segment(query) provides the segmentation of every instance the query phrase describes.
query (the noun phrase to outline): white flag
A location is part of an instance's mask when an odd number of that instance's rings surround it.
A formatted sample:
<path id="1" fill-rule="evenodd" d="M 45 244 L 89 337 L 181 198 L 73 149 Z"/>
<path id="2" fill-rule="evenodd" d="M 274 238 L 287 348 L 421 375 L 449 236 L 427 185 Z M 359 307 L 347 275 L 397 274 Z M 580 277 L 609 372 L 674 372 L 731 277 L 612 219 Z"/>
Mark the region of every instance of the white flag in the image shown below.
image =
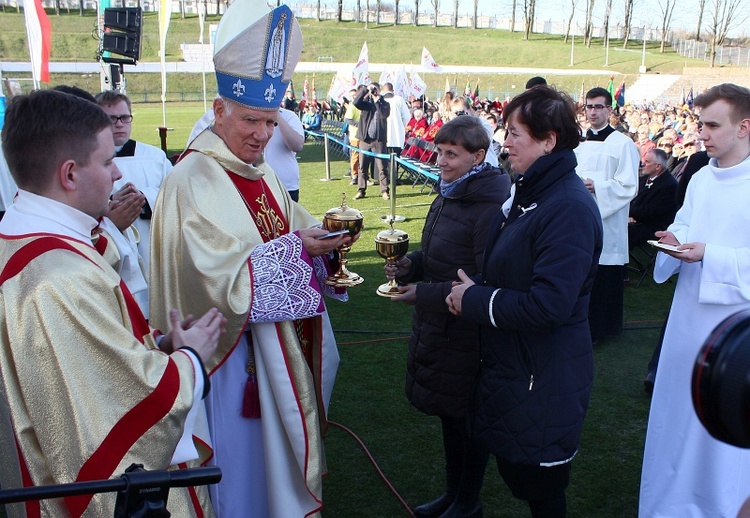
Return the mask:
<path id="1" fill-rule="evenodd" d="M 404 66 L 402 65 L 398 71 L 396 75 L 396 79 L 394 84 L 394 88 L 395 94 L 405 98 L 409 96 L 411 92 L 411 88 L 410 86 L 408 77 Z"/>
<path id="2" fill-rule="evenodd" d="M 385 65 L 383 71 L 380 76 L 378 81 L 381 86 L 385 84 L 385 83 L 389 83 L 394 84 L 395 82 L 395 74 L 388 65 Z"/>
<path id="3" fill-rule="evenodd" d="M 426 71 L 438 73 L 442 71 L 442 67 L 437 64 L 426 47 L 423 47 L 421 62 L 421 65 Z"/>
<path id="4" fill-rule="evenodd" d="M 420 98 L 425 95 L 427 87 L 426 83 L 422 79 L 417 72 L 411 72 L 411 87 L 412 89 L 411 94 L 416 98 Z"/>
<path id="5" fill-rule="evenodd" d="M 360 75 L 364 74 L 368 72 L 369 63 L 367 42 L 366 41 L 363 45 L 359 58 L 352 72 L 355 75 Z"/>

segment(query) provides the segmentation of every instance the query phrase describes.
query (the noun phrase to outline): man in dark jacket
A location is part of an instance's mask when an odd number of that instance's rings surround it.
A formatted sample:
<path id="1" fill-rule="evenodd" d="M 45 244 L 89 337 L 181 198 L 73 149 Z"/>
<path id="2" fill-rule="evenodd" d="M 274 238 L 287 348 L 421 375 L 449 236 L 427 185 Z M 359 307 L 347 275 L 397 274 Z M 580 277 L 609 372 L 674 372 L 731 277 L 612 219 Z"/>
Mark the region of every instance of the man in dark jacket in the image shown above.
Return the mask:
<path id="1" fill-rule="evenodd" d="M 381 195 L 385 200 L 389 199 L 388 175 L 387 170 L 388 160 L 375 157 L 368 153 L 385 154 L 387 147 L 387 119 L 390 114 L 390 104 L 380 96 L 380 89 L 378 83 L 372 83 L 366 87 L 361 85 L 353 101 L 355 106 L 361 111 L 359 126 L 357 136 L 360 142 L 360 149 L 365 152 L 360 154 L 360 174 L 358 180 L 358 191 L 354 199 L 364 198 L 366 192 L 368 179 L 371 174 L 374 180 L 376 177 L 373 166 L 377 169 L 377 175 L 379 179 Z"/>
<path id="2" fill-rule="evenodd" d="M 646 153 L 644 159 L 643 175 L 640 179 L 638 195 L 631 202 L 629 212 L 629 224 L 628 229 L 629 249 L 645 244 L 649 239 L 655 239 L 654 232 L 666 229 L 674 220 L 676 210 L 675 195 L 677 188 L 677 182 L 672 175 L 668 173 L 666 166 L 668 157 L 665 151 L 655 148 Z"/>

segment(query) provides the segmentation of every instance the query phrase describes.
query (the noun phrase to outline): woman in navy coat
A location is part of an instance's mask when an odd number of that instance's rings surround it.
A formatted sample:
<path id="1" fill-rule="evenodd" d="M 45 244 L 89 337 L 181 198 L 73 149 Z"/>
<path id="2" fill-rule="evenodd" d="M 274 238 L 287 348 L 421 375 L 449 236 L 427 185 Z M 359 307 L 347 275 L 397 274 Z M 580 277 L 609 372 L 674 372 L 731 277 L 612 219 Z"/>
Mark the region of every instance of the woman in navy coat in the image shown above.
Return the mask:
<path id="1" fill-rule="evenodd" d="M 513 192 L 490 228 L 481 276 L 472 279 L 459 270 L 462 283 L 455 286 L 446 300 L 451 312 L 481 326 L 480 345 L 481 365 L 469 411 L 472 435 L 495 455 L 500 474 L 516 498 L 528 501 L 533 517 L 561 517 L 566 515 L 565 489 L 569 483 L 570 462 L 576 453 L 593 379 L 593 353 L 587 318 L 590 292 L 602 247 L 602 225 L 596 204 L 575 171 L 576 159 L 573 151 L 580 138 L 573 100 L 547 87 L 535 87 L 514 98 L 504 110 L 508 131 L 505 143 L 512 168 L 517 177 Z"/>

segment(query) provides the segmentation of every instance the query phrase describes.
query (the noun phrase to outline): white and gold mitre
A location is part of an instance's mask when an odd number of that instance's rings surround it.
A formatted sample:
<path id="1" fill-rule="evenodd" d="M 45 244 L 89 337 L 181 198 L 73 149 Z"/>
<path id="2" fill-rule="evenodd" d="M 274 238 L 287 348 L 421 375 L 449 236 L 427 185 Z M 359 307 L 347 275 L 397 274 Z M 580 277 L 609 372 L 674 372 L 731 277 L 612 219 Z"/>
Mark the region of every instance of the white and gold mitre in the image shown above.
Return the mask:
<path id="1" fill-rule="evenodd" d="M 291 10 L 286 4 L 271 10 L 264 0 L 235 0 L 223 15 L 217 30 L 214 51 L 214 62 L 219 94 L 224 97 L 240 104 L 257 109 L 277 110 L 302 52 L 302 37 L 299 25 Z"/>

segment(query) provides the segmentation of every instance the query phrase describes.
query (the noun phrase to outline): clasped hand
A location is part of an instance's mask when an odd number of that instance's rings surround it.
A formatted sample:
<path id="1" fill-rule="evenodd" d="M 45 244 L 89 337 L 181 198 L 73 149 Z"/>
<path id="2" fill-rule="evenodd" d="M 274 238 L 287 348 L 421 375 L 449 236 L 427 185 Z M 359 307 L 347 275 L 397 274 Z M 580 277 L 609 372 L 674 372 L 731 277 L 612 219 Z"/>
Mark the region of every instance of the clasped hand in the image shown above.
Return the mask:
<path id="1" fill-rule="evenodd" d="M 190 347 L 196 352 L 203 362 L 207 361 L 216 351 L 220 335 L 226 332 L 225 327 L 227 320 L 216 308 L 212 308 L 197 320 L 189 313 L 184 319 L 178 309 L 171 309 L 169 313 L 171 329 L 164 337 L 159 345 L 161 350 L 170 353 L 182 347 Z"/>
<path id="2" fill-rule="evenodd" d="M 474 282 L 461 268 L 457 272 L 460 281 L 453 281 L 451 292 L 446 298 L 446 303 L 450 312 L 455 315 L 460 316 L 462 309 L 462 299 L 467 289 L 476 284 Z"/>

